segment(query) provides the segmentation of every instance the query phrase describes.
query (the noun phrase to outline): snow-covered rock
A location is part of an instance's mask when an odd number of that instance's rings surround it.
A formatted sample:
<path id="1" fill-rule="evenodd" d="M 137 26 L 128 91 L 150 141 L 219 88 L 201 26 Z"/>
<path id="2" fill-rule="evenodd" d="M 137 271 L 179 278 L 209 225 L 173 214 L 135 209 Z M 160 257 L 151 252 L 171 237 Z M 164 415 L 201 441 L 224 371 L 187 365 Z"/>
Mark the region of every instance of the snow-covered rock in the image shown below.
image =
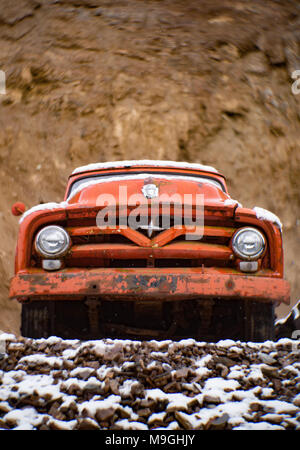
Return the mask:
<path id="1" fill-rule="evenodd" d="M 56 430 L 97 429 L 125 430 L 238 429 L 250 430 L 263 429 L 300 429 L 300 363 L 299 359 L 300 343 L 287 337 L 276 342 L 248 343 L 225 340 L 214 343 L 197 342 L 193 338 L 180 341 L 139 341 L 106 339 L 86 342 L 62 340 L 56 337 L 35 340 L 6 335 L 5 346 L 6 357 L 0 361 L 0 429 Z"/>

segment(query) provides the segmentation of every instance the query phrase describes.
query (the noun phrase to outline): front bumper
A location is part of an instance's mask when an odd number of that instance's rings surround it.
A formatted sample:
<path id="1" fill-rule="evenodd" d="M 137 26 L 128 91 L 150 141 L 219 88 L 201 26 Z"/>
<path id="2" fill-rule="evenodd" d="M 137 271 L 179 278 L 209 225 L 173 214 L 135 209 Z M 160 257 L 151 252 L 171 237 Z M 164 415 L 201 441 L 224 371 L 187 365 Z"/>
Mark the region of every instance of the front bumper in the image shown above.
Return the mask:
<path id="1" fill-rule="evenodd" d="M 266 302 L 283 303 L 289 304 L 290 298 L 290 290 L 289 283 L 281 278 L 266 276 L 250 276 L 242 274 L 234 274 L 225 270 L 221 272 L 211 269 L 192 268 L 186 269 L 157 269 L 151 268 L 135 269 L 107 269 L 109 268 L 80 270 L 66 269 L 60 272 L 47 273 L 39 269 L 34 269 L 30 271 L 19 273 L 12 278 L 10 289 L 10 298 L 19 300 L 21 302 L 28 300 L 80 300 L 86 297 L 97 297 L 107 300 L 118 300 L 122 299 L 170 301 L 175 300 L 186 300 L 200 298 L 246 299 Z"/>

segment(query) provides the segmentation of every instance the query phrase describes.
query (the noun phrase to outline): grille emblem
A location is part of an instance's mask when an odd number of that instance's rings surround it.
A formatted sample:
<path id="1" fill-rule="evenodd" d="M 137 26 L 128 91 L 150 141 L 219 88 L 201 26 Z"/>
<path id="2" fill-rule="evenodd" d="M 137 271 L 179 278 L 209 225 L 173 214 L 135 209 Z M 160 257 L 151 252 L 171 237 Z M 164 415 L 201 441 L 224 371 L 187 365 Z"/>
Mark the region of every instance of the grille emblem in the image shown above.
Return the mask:
<path id="1" fill-rule="evenodd" d="M 144 196 L 149 199 L 158 197 L 159 193 L 159 191 L 156 185 L 154 184 L 148 184 L 143 186 L 142 191 Z"/>
<path id="2" fill-rule="evenodd" d="M 150 222 L 148 225 L 142 225 L 138 227 L 144 230 L 147 230 L 148 237 L 150 238 L 152 235 L 154 231 L 160 231 L 165 229 L 158 226 L 154 225 L 152 218 Z"/>

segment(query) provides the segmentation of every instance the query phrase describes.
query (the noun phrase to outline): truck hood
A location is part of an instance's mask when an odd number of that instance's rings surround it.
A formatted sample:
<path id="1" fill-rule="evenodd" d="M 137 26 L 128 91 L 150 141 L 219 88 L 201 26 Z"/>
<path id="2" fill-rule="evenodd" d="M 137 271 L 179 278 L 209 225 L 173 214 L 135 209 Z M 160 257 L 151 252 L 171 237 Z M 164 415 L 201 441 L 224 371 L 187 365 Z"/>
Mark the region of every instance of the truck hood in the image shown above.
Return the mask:
<path id="1" fill-rule="evenodd" d="M 202 202 L 207 205 L 216 204 L 230 206 L 238 203 L 231 199 L 228 194 L 223 191 L 221 185 L 216 180 L 202 176 L 187 176 L 148 174 L 139 174 L 137 175 L 129 175 L 105 177 L 95 179 L 83 180 L 75 186 L 69 195 L 67 202 L 70 205 L 102 206 L 106 197 L 108 201 L 114 201 L 116 205 L 121 204 L 136 204 L 139 200 L 155 198 L 159 202 L 165 202 L 169 197 L 172 201 L 185 203 L 195 203 L 197 196 L 202 197 Z"/>
<path id="2" fill-rule="evenodd" d="M 79 213 L 86 208 L 92 209 L 110 204 L 111 206 L 124 205 L 128 205 L 131 201 L 131 206 L 135 207 L 139 205 L 138 201 L 143 199 L 146 204 L 151 202 L 143 195 L 147 186 L 154 185 L 158 196 L 154 199 L 161 203 L 165 203 L 168 198 L 175 203 L 181 200 L 181 204 L 187 204 L 196 205 L 197 195 L 200 195 L 200 203 L 204 204 L 205 208 L 216 210 L 220 210 L 228 217 L 233 217 L 236 207 L 241 205 L 235 200 L 231 199 L 229 195 L 223 191 L 217 180 L 200 176 L 188 176 L 137 174 L 139 175 L 128 175 L 120 177 L 114 176 L 97 178 L 93 178 L 88 181 L 85 179 L 72 191 L 67 199 L 60 203 L 48 203 L 35 206 L 25 212 L 20 219 L 20 224 L 27 217 L 35 213 L 43 214 L 47 212 L 60 210 L 61 212 L 65 211 L 70 218 L 76 210 Z"/>

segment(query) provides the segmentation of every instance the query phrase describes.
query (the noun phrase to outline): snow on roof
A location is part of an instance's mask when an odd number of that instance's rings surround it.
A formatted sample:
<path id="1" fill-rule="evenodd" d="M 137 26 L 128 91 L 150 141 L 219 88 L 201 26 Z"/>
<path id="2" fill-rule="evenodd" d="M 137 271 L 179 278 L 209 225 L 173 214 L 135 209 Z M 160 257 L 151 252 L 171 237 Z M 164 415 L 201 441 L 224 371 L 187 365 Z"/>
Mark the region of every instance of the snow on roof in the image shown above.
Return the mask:
<path id="1" fill-rule="evenodd" d="M 137 166 L 167 167 L 179 168 L 184 169 L 189 169 L 200 170 L 219 173 L 214 167 L 206 165 L 195 163 L 179 162 L 175 161 L 159 160 L 125 160 L 123 161 L 117 161 L 96 163 L 83 166 L 77 168 L 71 173 L 74 174 L 87 171 L 92 171 L 96 170 L 126 167 Z"/>

